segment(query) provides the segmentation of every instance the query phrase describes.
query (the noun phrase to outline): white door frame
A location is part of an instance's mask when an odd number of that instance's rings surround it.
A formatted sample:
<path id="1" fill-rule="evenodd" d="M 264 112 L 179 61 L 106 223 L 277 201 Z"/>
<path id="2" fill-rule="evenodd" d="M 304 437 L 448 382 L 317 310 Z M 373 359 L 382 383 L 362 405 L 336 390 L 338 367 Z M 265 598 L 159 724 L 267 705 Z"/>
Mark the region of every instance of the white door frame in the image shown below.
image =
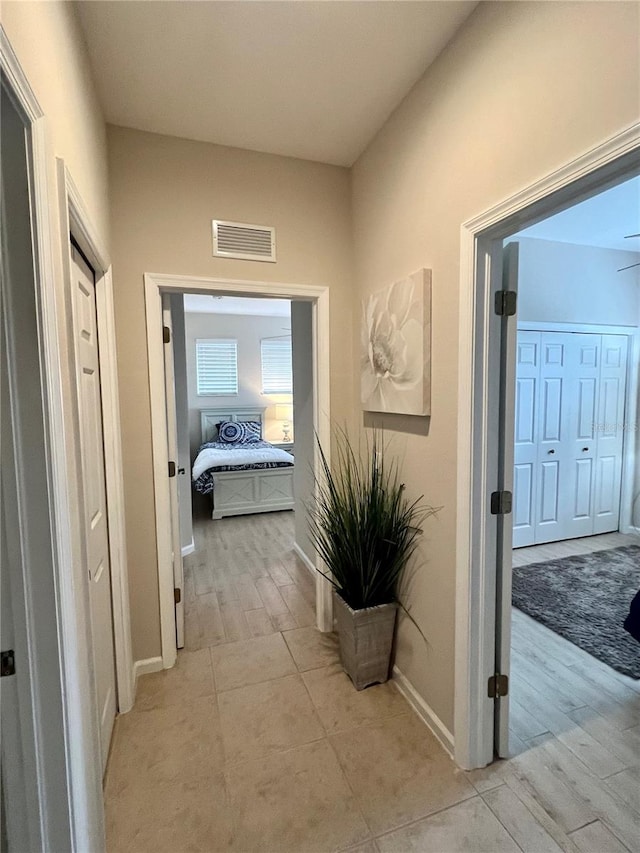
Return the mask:
<path id="1" fill-rule="evenodd" d="M 53 533 L 53 558 L 55 594 L 49 601 L 51 619 L 38 618 L 34 607 L 13 615 L 29 638 L 29 667 L 35 679 L 32 712 L 37 746 L 40 820 L 43 849 L 98 850 L 104 849 L 104 828 L 102 782 L 99 758 L 97 717 L 89 700 L 93 687 L 86 603 L 78 587 L 78 576 L 84 573 L 80 535 L 80 519 L 77 497 L 79 445 L 73 426 L 71 375 L 67 354 L 67 307 L 64 302 L 60 247 L 63 240 L 68 254 L 68 230 L 62 232 L 56 202 L 58 194 L 51 142 L 46 118 L 2 26 L 0 24 L 0 65 L 6 86 L 27 130 L 33 226 L 33 242 L 37 322 L 43 386 L 43 415 L 47 448 L 47 465 L 42 486 L 49 496 L 50 522 Z M 51 730 L 48 704 L 56 690 L 61 691 L 64 721 L 60 729 Z M 62 740 L 67 764 L 54 779 L 47 772 L 47 761 L 54 744 L 56 752 Z M 41 586 L 36 561 L 24 565 L 24 587 L 33 598 Z M 59 648 L 59 667 L 38 668 L 38 647 Z M 68 821 L 64 843 L 59 836 L 61 822 Z M 61 791 L 68 805 L 65 810 L 56 802 Z"/>
<path id="2" fill-rule="evenodd" d="M 517 331 L 566 332 L 605 335 L 620 335 L 628 338 L 626 389 L 625 397 L 624 422 L 628 424 L 635 422 L 638 403 L 639 380 L 640 330 L 637 326 L 619 326 L 604 324 L 592 324 L 561 322 L 553 322 L 517 321 Z M 623 432 L 622 463 L 619 527 L 621 533 L 631 533 L 637 531 L 632 525 L 633 500 L 635 477 L 636 455 L 636 433 L 632 429 Z"/>
<path id="3" fill-rule="evenodd" d="M 324 450 L 329 456 L 331 437 L 330 423 L 329 304 L 329 287 L 321 286 L 145 273 L 144 277 L 152 435 L 157 553 L 160 607 L 162 666 L 167 669 L 173 666 L 177 656 L 174 607 L 170 497 L 167 461 L 166 398 L 162 328 L 162 293 L 216 293 L 237 296 L 260 297 L 310 301 L 313 306 L 314 427 Z M 316 615 L 318 629 L 330 632 L 333 628 L 331 585 L 318 574 L 316 578 Z M 316 447 L 314 462 L 318 471 L 319 461 Z"/>
<path id="4" fill-rule="evenodd" d="M 463 768 L 483 767 L 494 759 L 494 702 L 487 694 L 487 680 L 495 671 L 496 635 L 497 525 L 489 510 L 490 493 L 497 488 L 499 419 L 500 347 L 492 296 L 499 285 L 502 269 L 502 240 L 525 227 L 612 185 L 634 171 L 640 171 L 640 124 L 635 124 L 516 194 L 461 225 L 461 256 L 458 403 L 455 665 L 455 761 Z"/>
<path id="5" fill-rule="evenodd" d="M 62 249 L 63 272 L 67 295 L 71 298 L 72 272 L 69 234 L 73 237 L 95 271 L 95 282 L 105 466 L 105 481 L 107 505 L 115 661 L 118 711 L 124 714 L 133 708 L 135 693 L 135 682 L 131 641 L 129 591 L 124 508 L 124 494 L 115 325 L 112 276 L 110 259 L 92 225 L 91 220 L 71 175 L 63 160 L 58 159 L 58 178 L 61 232 L 64 242 Z M 74 337 L 70 334 L 71 363 L 75 365 Z M 86 544 L 83 537 L 83 553 L 86 557 Z"/>

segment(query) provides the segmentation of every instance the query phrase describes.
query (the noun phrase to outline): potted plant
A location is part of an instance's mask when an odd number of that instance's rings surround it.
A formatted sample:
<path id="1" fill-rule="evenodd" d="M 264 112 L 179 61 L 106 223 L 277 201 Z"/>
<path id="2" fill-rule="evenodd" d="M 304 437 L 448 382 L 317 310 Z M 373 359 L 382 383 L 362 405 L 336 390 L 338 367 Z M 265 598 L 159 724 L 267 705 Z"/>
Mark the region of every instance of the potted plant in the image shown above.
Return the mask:
<path id="1" fill-rule="evenodd" d="M 422 497 L 412 501 L 407 498 L 404 485 L 400 481 L 396 462 L 386 463 L 380 434 L 374 433 L 363 454 L 356 453 L 345 431 L 338 434 L 334 463 L 330 465 L 319 442 L 320 472 L 316 479 L 316 494 L 309 507 L 310 532 L 313 543 L 329 572 L 321 572 L 334 587 L 341 663 L 358 690 L 388 679 L 396 618 L 399 601 L 399 588 L 408 563 L 416 548 L 422 522 L 438 510 L 423 504 Z"/>

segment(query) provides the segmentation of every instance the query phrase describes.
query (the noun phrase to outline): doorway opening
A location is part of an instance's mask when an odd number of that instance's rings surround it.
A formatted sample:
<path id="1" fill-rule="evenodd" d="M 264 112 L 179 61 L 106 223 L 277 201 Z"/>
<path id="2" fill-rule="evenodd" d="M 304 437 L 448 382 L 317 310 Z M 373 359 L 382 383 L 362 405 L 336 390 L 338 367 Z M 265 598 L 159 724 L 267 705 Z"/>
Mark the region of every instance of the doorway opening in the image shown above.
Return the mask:
<path id="1" fill-rule="evenodd" d="M 640 178 L 633 177 L 521 230 L 505 241 L 506 288 L 517 293 L 515 350 L 506 354 L 505 374 L 514 375 L 512 556 L 506 554 L 501 568 L 513 602 L 510 656 L 508 749 L 497 730 L 497 754 L 514 756 L 535 748 L 541 741 L 559 739 L 598 777 L 626 771 L 628 758 L 623 735 L 608 737 L 633 719 L 632 707 L 640 687 L 640 648 L 623 626 L 631 601 L 640 587 L 639 474 L 637 461 L 640 306 Z"/>
<path id="2" fill-rule="evenodd" d="M 206 492 L 213 488 L 214 496 L 197 494 L 193 504 L 202 517 L 203 541 L 213 536 L 218 553 L 225 549 L 224 530 L 243 528 L 236 536 L 270 541 L 269 527 L 280 520 L 282 543 L 288 542 L 297 564 L 300 559 L 307 599 L 296 589 L 287 590 L 297 605 L 323 631 L 333 630 L 330 586 L 315 570 L 314 557 L 304 546 L 291 516 L 297 489 L 302 505 L 306 492 L 313 488 L 313 471 L 318 462 L 314 436 L 329 448 L 329 353 L 318 342 L 328 339 L 328 289 L 320 287 L 184 278 L 147 274 L 145 278 L 151 396 L 163 668 L 174 665 L 177 648 L 185 641 L 183 559 L 197 565 L 197 541 L 192 544 L 187 525 L 189 501 L 186 491 L 192 473 Z M 185 297 L 195 305 L 194 298 L 233 306 L 229 299 L 267 300 L 291 303 L 290 317 L 277 317 L 277 334 L 264 334 L 256 343 L 260 368 L 258 399 L 263 405 L 228 405 L 200 405 L 199 400 L 211 401 L 212 396 L 198 395 L 198 347 L 200 351 L 202 390 L 211 391 L 206 382 L 237 383 L 240 364 L 240 336 L 230 336 L 231 319 L 227 319 L 217 337 L 194 337 L 180 368 L 181 382 L 176 382 L 175 348 L 163 343 L 172 335 L 162 329 L 178 320 L 174 341 L 186 339 L 180 328 L 192 330 L 203 320 L 184 322 Z M 272 445 L 281 465 L 275 468 L 219 472 L 193 471 L 192 466 L 202 445 L 219 440 L 219 425 L 229 423 L 228 433 L 256 431 Z M 244 577 L 240 583 L 247 608 L 239 607 L 240 591 L 235 587 L 226 609 L 230 636 L 252 632 L 245 612 L 252 611 L 253 632 L 265 632 L 286 617 L 279 588 L 268 569 L 255 567 L 254 572 L 265 571 L 262 596 Z M 282 362 L 289 334 L 292 339 L 293 395 L 272 385 L 273 395 L 263 393 L 263 378 L 274 384 L 282 380 Z M 189 382 L 184 382 L 187 369 L 192 369 L 192 384 L 195 391 L 190 424 L 184 420 L 185 386 L 187 407 Z M 205 620 L 217 619 L 220 602 L 212 602 Z M 183 524 L 182 539 L 180 528 L 180 495 L 182 491 Z M 227 634 L 223 618 L 213 630 Z M 293 411 L 291 396 L 298 396 L 299 404 Z M 176 418 L 175 400 L 180 403 L 180 418 Z M 312 611 L 309 581 L 316 605 Z M 294 464 L 306 456 L 306 464 Z"/>
<path id="3" fill-rule="evenodd" d="M 175 423 L 178 518 L 183 572 L 177 571 L 176 635 L 178 648 L 193 650 L 315 625 L 315 572 L 312 549 L 308 539 L 305 507 L 313 489 L 314 422 L 313 399 L 312 315 L 310 302 L 188 293 L 164 297 L 165 326 L 170 322 L 172 347 L 164 349 L 170 447 Z"/>
<path id="4" fill-rule="evenodd" d="M 509 689 L 512 600 L 512 572 L 516 358 L 518 334 L 517 298 L 510 294 L 517 289 L 517 252 L 504 249 L 504 243 L 525 229 L 631 179 L 640 173 L 640 140 L 637 126 L 621 133 L 462 226 L 462 285 L 460 337 L 458 523 L 458 590 L 456 620 L 455 760 L 466 769 L 482 767 L 509 753 Z M 634 463 L 627 461 L 622 478 L 621 507 L 629 507 L 625 493 Z M 549 327 L 520 330 L 544 333 L 567 330 Z M 635 328 L 614 330 L 634 339 Z M 586 457 L 598 447 L 583 442 Z M 574 328 L 574 332 L 587 334 L 594 329 Z"/>

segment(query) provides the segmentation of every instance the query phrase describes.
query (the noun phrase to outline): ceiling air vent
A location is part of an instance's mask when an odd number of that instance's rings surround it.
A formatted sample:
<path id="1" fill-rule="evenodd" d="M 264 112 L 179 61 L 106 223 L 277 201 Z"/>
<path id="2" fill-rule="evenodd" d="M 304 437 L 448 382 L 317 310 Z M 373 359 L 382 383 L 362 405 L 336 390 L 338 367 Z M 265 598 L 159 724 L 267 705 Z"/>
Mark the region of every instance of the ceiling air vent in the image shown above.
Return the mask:
<path id="1" fill-rule="evenodd" d="M 276 262 L 275 228 L 228 221 L 213 220 L 213 255 L 219 257 L 272 262 Z"/>

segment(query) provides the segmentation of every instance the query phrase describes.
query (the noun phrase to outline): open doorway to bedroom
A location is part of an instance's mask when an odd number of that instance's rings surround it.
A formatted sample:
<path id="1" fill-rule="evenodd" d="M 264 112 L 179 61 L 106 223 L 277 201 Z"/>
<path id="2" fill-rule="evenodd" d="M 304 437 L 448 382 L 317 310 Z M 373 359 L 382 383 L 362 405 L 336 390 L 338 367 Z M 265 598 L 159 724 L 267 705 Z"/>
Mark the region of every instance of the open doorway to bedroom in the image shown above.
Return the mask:
<path id="1" fill-rule="evenodd" d="M 306 530 L 305 506 L 313 487 L 312 477 L 314 420 L 313 399 L 312 314 L 308 301 L 188 293 L 173 295 L 170 299 L 178 461 L 177 470 L 181 550 L 184 578 L 184 619 L 177 618 L 177 647 L 194 650 L 280 634 L 294 643 L 297 636 L 286 632 L 315 626 L 315 570 Z"/>

